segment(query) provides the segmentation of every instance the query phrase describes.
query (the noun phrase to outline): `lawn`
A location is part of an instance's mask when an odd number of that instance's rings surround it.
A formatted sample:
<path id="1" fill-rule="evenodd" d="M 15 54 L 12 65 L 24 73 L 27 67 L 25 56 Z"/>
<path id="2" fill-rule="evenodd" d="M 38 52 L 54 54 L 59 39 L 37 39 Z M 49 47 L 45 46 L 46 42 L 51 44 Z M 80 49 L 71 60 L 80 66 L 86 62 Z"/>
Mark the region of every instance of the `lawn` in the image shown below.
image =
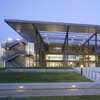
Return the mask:
<path id="1" fill-rule="evenodd" d="M 86 78 L 81 76 L 80 74 L 73 72 L 58 73 L 49 73 L 45 72 L 39 73 L 26 72 L 20 73 L 22 72 L 0 72 L 0 83 L 13 83 L 11 82 L 16 83 L 22 83 L 20 82 L 24 83 L 27 82 L 25 83 L 38 82 L 86 82 L 91 80 L 86 79 Z"/>
<path id="2" fill-rule="evenodd" d="M 54 66 L 56 67 L 32 67 L 32 68 L 33 69 L 74 69 L 70 66 L 65 66 L 67 67 L 61 66 L 63 67 L 58 67 Z M 31 66 L 30 68 L 28 69 L 31 69 Z"/>
<path id="3" fill-rule="evenodd" d="M 90 96 L 63 96 L 49 97 L 36 97 L 22 98 L 13 98 L 1 99 L 4 100 L 100 100 L 100 95 L 96 96 L 97 95 L 92 96 L 94 95 Z"/>

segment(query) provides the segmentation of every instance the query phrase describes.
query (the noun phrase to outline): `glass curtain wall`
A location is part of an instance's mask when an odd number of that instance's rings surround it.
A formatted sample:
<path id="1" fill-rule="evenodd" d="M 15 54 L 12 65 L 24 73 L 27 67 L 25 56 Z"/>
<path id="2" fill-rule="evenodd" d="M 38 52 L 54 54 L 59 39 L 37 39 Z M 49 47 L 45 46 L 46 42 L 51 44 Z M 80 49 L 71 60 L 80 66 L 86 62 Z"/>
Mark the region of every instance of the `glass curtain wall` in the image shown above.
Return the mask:
<path id="1" fill-rule="evenodd" d="M 3 44 L 1 42 L 0 45 L 0 68 L 3 68 L 4 67 L 3 58 L 2 60 L 3 53 L 3 49 L 1 45 Z"/>
<path id="2" fill-rule="evenodd" d="M 34 43 L 32 43 L 28 42 L 26 48 L 26 54 L 27 52 L 26 61 L 26 67 L 34 67 L 35 65 L 35 61 L 34 57 L 35 57 L 34 47 Z"/>

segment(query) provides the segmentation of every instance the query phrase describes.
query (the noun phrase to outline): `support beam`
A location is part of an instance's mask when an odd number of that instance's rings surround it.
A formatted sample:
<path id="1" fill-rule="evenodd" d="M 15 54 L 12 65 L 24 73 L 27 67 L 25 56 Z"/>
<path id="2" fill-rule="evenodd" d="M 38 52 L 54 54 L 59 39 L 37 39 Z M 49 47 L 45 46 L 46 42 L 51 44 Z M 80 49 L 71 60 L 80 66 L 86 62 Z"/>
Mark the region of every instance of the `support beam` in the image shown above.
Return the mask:
<path id="1" fill-rule="evenodd" d="M 97 49 L 97 34 L 95 34 L 95 49 Z"/>
<path id="2" fill-rule="evenodd" d="M 98 61 L 96 60 L 98 60 L 97 55 L 97 53 L 95 53 L 95 64 L 96 68 L 98 65 Z M 95 36 L 95 52 L 97 49 L 97 33 Z"/>
<path id="3" fill-rule="evenodd" d="M 42 47 L 43 45 L 42 51 L 44 48 L 44 52 L 46 49 L 46 45 L 42 38 L 36 25 L 33 25 L 33 26 L 35 30 L 37 36 L 38 34 L 38 37 L 40 40 Z"/>
<path id="4" fill-rule="evenodd" d="M 85 62 L 86 64 L 85 60 L 86 62 L 85 57 L 85 48 L 83 46 L 83 65 L 85 68 Z"/>
<path id="5" fill-rule="evenodd" d="M 95 33 L 90 37 L 88 38 L 90 39 L 86 40 L 82 45 L 84 46 L 87 42 L 88 44 L 88 49 L 89 47 L 89 42 L 94 36 L 95 38 L 95 47 L 94 45 L 95 49 L 95 52 L 96 52 L 98 44 L 97 46 L 97 32 Z M 95 66 L 98 66 L 98 55 L 95 53 Z M 88 67 L 89 65 L 89 58 L 88 60 Z M 88 58 L 89 56 L 89 50 L 88 52 Z"/>
<path id="6" fill-rule="evenodd" d="M 88 42 L 88 68 L 90 64 L 89 63 L 90 62 L 89 55 L 90 57 L 89 52 L 89 40 Z"/>
<path id="7" fill-rule="evenodd" d="M 95 36 L 95 51 L 97 47 L 97 32 L 96 32 L 87 39 L 85 42 L 81 45 L 84 46 L 86 43 L 88 44 L 88 49 L 89 49 L 89 42 Z M 96 59 L 95 59 L 95 63 L 97 65 L 97 56 L 95 55 L 95 57 Z M 88 51 L 88 66 L 89 66 L 89 51 Z M 85 52 L 84 53 L 85 53 Z M 85 54 L 84 54 L 85 55 Z"/>
<path id="8" fill-rule="evenodd" d="M 87 42 L 93 38 L 97 33 L 95 33 L 89 37 L 82 45 L 84 46 Z"/>
<path id="9" fill-rule="evenodd" d="M 64 57 L 63 55 L 64 65 L 65 67 L 68 66 L 68 45 L 69 47 L 68 38 L 69 26 L 67 26 L 66 34 L 65 37 L 63 49 Z"/>
<path id="10" fill-rule="evenodd" d="M 45 66 L 46 66 L 45 53 L 47 49 L 47 47 L 42 38 L 36 25 L 33 25 L 34 31 L 35 31 L 34 34 L 35 47 L 36 51 L 35 49 L 36 53 L 36 66 L 42 66 L 40 67 Z"/>

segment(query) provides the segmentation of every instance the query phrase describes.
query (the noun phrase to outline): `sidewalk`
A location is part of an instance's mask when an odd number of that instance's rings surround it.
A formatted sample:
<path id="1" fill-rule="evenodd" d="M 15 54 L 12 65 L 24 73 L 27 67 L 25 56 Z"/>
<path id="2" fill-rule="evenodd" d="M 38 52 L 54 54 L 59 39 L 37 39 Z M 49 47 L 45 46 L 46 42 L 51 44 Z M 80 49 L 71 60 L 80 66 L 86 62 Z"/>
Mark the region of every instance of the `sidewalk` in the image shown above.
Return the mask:
<path id="1" fill-rule="evenodd" d="M 54 82 L 56 83 L 1 83 L 0 86 L 0 90 L 4 90 L 9 89 L 10 90 L 11 88 L 11 90 L 20 88 L 21 86 L 22 88 L 23 89 L 59 89 L 57 88 L 62 89 L 71 89 L 75 88 L 82 89 L 100 89 L 100 83 L 98 82 L 56 82 L 58 83 Z"/>
<path id="2" fill-rule="evenodd" d="M 96 82 L 72 82 L 74 83 L 70 82 L 64 82 L 60 83 L 6 83 L 8 84 L 4 83 L 0 84 L 0 97 L 22 97 L 37 96 L 72 96 L 87 95 L 100 95 L 100 83 Z"/>

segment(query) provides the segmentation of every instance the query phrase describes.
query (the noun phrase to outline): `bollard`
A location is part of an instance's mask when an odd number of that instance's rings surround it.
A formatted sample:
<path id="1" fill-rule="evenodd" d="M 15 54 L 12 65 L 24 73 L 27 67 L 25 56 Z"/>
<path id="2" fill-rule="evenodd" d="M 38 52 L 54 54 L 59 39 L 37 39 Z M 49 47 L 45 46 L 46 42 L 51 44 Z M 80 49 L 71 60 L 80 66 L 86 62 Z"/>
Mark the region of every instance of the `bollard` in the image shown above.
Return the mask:
<path id="1" fill-rule="evenodd" d="M 81 68 L 81 77 L 83 74 L 83 68 Z"/>
<path id="2" fill-rule="evenodd" d="M 81 66 L 81 77 L 83 74 L 83 67 L 85 66 L 81 65 L 80 68 Z"/>

